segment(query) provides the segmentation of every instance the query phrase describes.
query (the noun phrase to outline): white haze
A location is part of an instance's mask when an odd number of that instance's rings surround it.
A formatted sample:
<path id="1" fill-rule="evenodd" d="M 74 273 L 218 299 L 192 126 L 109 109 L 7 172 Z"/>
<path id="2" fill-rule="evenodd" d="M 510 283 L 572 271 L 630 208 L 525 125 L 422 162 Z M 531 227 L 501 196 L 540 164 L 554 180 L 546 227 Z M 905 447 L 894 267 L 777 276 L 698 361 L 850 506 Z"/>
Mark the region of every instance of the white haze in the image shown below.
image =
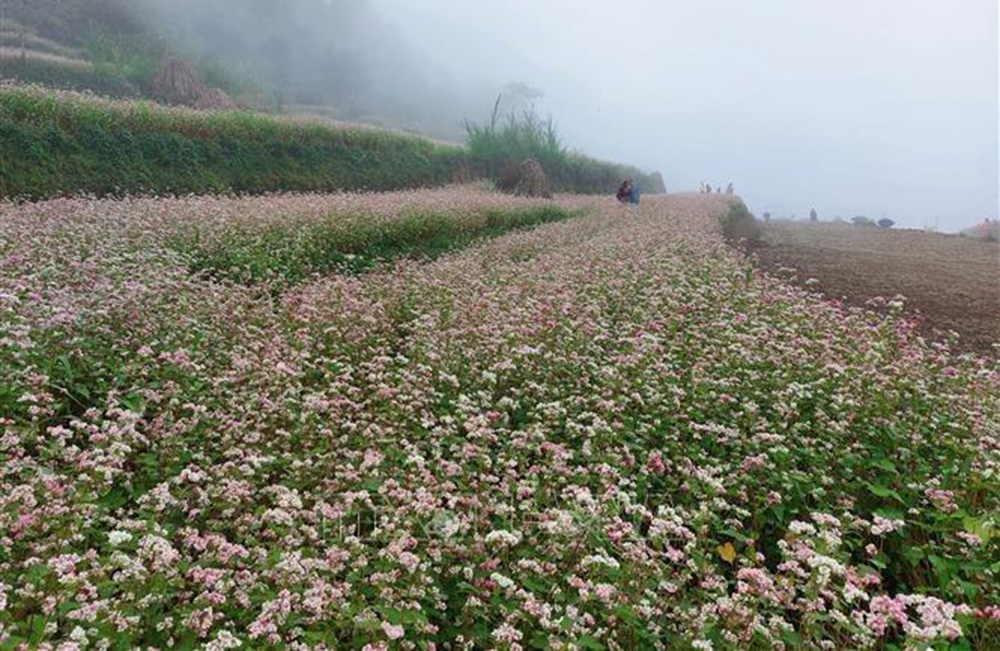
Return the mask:
<path id="1" fill-rule="evenodd" d="M 803 218 L 813 206 L 822 217 L 889 216 L 903 226 L 958 230 L 998 211 L 998 0 L 764 0 L 755 3 L 742 0 L 621 0 L 613 3 L 576 0 L 374 0 L 374 6 L 432 78 L 446 78 L 459 92 L 462 108 L 480 106 L 478 118 L 490 112 L 490 96 L 511 81 L 525 82 L 546 92 L 538 107 L 555 118 L 567 142 L 590 154 L 662 171 L 671 190 L 695 189 L 702 179 L 714 184 L 733 182 L 754 211 Z"/>

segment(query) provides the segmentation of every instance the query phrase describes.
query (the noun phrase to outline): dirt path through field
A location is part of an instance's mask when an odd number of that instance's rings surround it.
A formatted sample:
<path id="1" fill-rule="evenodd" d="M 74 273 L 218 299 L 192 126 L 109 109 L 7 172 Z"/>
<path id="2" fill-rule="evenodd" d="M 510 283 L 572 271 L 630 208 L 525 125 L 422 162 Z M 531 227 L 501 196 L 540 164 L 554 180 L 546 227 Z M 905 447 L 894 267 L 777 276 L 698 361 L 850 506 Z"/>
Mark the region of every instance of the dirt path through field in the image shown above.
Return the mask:
<path id="1" fill-rule="evenodd" d="M 954 331 L 960 335 L 958 348 L 989 355 L 998 354 L 992 344 L 1000 342 L 1000 244 L 947 235 L 903 230 L 884 230 L 840 224 L 797 222 L 776 222 L 766 226 L 763 242 L 753 248 L 760 264 L 767 271 L 786 277 L 792 273 L 781 269 L 795 269 L 794 282 L 801 285 L 814 278 L 810 288 L 853 305 L 863 305 L 873 298 L 904 295 L 908 310 L 923 320 L 923 329 L 928 336 L 940 338 L 943 332 Z"/>

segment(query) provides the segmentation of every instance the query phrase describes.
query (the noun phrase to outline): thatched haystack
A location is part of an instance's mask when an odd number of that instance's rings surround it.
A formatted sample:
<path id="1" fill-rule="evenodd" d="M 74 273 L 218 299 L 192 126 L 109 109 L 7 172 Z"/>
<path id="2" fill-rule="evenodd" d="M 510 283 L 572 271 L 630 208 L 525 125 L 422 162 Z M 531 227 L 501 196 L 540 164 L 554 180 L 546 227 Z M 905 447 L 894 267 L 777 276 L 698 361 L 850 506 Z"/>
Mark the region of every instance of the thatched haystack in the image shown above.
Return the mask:
<path id="1" fill-rule="evenodd" d="M 168 58 L 163 61 L 159 69 L 150 82 L 151 93 L 157 100 L 170 105 L 194 106 L 202 95 L 206 93 L 208 89 L 193 68 L 183 61 L 176 58 Z"/>
<path id="2" fill-rule="evenodd" d="M 237 108 L 235 103 L 223 90 L 208 87 L 202 80 L 195 69 L 179 58 L 166 58 L 150 83 L 151 95 L 159 101 L 169 105 L 184 106 L 207 110 L 225 110 Z"/>
<path id="3" fill-rule="evenodd" d="M 202 110 L 232 110 L 238 108 L 237 104 L 223 90 L 216 88 L 208 88 L 198 99 L 194 104 L 194 108 Z"/>
<path id="4" fill-rule="evenodd" d="M 540 197 L 550 198 L 552 194 L 549 181 L 544 170 L 538 161 L 529 158 L 518 164 L 511 164 L 502 172 L 497 182 L 497 186 L 501 191 L 519 196 Z"/>

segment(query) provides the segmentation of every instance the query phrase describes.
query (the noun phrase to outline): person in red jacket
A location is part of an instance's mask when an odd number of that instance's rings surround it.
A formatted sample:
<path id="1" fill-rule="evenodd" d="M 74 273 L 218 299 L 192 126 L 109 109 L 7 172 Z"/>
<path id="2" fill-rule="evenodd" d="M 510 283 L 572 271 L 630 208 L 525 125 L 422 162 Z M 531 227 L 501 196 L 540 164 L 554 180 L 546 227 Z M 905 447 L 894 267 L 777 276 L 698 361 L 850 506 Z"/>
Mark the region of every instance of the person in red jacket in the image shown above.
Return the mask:
<path id="1" fill-rule="evenodd" d="M 630 199 L 631 189 L 631 185 L 629 181 L 625 179 L 620 186 L 616 194 L 616 199 L 621 203 L 628 203 Z"/>

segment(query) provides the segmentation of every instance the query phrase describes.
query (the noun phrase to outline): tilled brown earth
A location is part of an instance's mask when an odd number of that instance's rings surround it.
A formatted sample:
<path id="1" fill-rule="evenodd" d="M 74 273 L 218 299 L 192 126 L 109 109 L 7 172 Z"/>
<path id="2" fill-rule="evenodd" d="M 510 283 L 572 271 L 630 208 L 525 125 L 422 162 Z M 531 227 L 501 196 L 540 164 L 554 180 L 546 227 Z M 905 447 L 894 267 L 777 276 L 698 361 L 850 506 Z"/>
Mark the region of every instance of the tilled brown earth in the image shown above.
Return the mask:
<path id="1" fill-rule="evenodd" d="M 906 230 L 885 230 L 842 224 L 798 222 L 773 222 L 765 228 L 762 241 L 753 247 L 753 253 L 764 270 L 849 304 L 862 306 L 879 297 L 889 299 L 902 294 L 908 312 L 919 316 L 925 335 L 941 340 L 950 330 L 959 334 L 957 348 L 991 356 L 999 354 L 993 344 L 1000 343 L 1000 244 L 955 236 Z"/>

